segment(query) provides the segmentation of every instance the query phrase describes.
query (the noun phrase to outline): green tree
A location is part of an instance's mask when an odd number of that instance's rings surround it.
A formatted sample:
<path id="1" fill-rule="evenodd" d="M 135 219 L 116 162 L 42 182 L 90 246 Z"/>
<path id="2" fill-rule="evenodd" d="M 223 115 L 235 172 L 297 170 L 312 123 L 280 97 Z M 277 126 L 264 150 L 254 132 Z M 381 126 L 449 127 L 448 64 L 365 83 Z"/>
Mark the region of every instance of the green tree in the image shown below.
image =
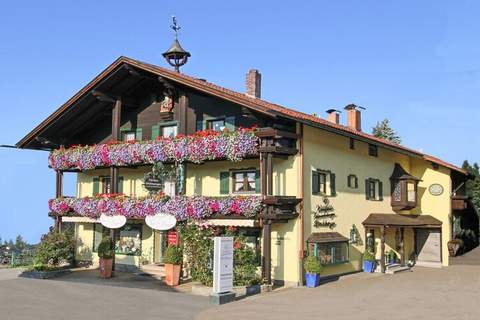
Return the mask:
<path id="1" fill-rule="evenodd" d="M 394 143 L 399 144 L 401 143 L 401 139 L 397 133 L 391 127 L 388 119 L 384 119 L 384 120 L 377 122 L 376 126 L 372 128 L 372 134 L 376 137 L 384 139 L 390 141 Z"/>
<path id="2" fill-rule="evenodd" d="M 480 168 L 477 162 L 472 165 L 466 160 L 462 163 L 462 168 L 474 177 L 474 179 L 468 180 L 466 183 L 466 195 L 471 197 L 473 205 L 477 208 L 477 211 L 480 211 Z"/>
<path id="3" fill-rule="evenodd" d="M 15 242 L 15 247 L 16 249 L 21 251 L 25 249 L 28 245 L 23 239 L 24 238 L 20 235 L 17 235 Z"/>

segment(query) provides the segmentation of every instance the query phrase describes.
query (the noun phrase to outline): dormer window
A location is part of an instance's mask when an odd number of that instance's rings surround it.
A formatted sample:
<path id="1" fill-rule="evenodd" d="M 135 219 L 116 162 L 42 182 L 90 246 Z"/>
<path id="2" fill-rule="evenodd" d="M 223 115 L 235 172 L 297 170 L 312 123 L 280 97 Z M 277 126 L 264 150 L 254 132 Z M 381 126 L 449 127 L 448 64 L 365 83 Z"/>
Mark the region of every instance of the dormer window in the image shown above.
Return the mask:
<path id="1" fill-rule="evenodd" d="M 415 208 L 417 204 L 417 186 L 420 179 L 413 176 L 406 171 L 397 163 L 392 174 L 390 178 L 391 182 L 391 188 L 392 194 L 391 199 L 391 203 L 393 210 L 409 210 Z"/>

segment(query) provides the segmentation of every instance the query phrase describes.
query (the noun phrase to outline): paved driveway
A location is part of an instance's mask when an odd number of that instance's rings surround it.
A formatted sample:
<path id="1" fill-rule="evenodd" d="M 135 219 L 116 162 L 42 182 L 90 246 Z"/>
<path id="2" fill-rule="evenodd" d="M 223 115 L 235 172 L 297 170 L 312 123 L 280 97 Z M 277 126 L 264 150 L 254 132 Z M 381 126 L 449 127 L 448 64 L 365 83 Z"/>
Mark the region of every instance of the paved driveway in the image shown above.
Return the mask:
<path id="1" fill-rule="evenodd" d="M 266 295 L 251 297 L 241 301 L 205 310 L 200 313 L 196 319 L 201 320 L 209 320 L 226 319 L 230 320 L 243 319 L 281 320 L 322 319 L 348 320 L 385 319 L 393 320 L 402 319 L 426 319 L 430 320 L 451 319 L 480 319 L 480 266 L 456 266 L 440 269 L 417 268 L 412 272 L 406 272 L 394 275 L 366 274 L 362 273 L 345 277 L 340 281 L 328 283 L 314 289 L 300 288 L 283 290 Z"/>
<path id="2" fill-rule="evenodd" d="M 202 309 L 209 307 L 207 298 L 169 291 L 142 283 L 136 288 L 134 282 L 130 287 L 117 282 L 112 282 L 107 285 L 102 285 L 75 280 L 68 276 L 54 280 L 42 280 L 19 278 L 13 279 L 11 271 L 1 276 L 4 280 L 0 280 L 0 320 L 59 320 L 112 319 L 116 320 L 149 319 L 161 320 L 192 319 Z M 1 275 L 8 270 L 0 270 Z"/>

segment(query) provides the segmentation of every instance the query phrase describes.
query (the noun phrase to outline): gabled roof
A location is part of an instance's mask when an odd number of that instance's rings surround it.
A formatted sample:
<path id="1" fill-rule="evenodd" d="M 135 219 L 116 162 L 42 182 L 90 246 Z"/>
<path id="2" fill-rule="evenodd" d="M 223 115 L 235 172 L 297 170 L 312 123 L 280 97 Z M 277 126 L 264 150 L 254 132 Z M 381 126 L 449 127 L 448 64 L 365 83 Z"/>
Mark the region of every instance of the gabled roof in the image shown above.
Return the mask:
<path id="1" fill-rule="evenodd" d="M 70 99 L 16 144 L 17 148 L 23 148 L 53 122 L 59 117 L 84 95 L 91 91 L 101 81 L 107 77 L 113 71 L 122 65 L 126 64 L 194 89 L 213 96 L 227 100 L 268 115 L 285 117 L 312 126 L 317 127 L 338 134 L 354 138 L 365 142 L 372 143 L 397 152 L 415 156 L 458 172 L 467 175 L 466 171 L 456 166 L 429 155 L 423 153 L 351 128 L 343 125 L 333 123 L 319 117 L 301 112 L 238 92 L 180 73 L 151 64 L 132 59 L 127 57 L 121 56 Z"/>

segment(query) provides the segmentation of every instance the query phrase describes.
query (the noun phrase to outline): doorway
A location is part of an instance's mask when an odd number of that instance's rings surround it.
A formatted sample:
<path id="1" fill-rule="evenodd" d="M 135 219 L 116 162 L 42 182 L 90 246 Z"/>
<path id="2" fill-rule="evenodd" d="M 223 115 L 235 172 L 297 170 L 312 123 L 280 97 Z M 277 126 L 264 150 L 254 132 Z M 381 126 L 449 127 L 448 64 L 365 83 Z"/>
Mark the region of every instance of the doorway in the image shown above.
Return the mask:
<path id="1" fill-rule="evenodd" d="M 435 267 L 441 267 L 441 229 L 415 229 L 415 247 L 417 255 L 417 260 L 416 264 L 420 266 Z"/>
<path id="2" fill-rule="evenodd" d="M 155 264 L 163 264 L 164 262 L 164 253 L 166 248 L 167 238 L 167 231 L 162 231 L 154 230 L 154 260 Z"/>

